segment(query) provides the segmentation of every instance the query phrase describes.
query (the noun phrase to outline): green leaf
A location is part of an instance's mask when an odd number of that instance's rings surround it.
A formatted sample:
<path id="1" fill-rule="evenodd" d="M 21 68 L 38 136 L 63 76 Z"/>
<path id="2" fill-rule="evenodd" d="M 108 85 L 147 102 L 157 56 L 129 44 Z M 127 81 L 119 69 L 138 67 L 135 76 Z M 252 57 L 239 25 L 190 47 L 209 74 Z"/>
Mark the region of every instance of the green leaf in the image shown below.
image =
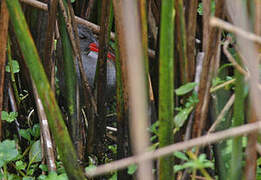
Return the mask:
<path id="1" fill-rule="evenodd" d="M 202 17 L 203 13 L 203 3 L 199 3 L 198 6 L 197 13 L 198 11 L 199 15 L 201 15 Z M 213 0 L 211 2 L 211 15 L 213 16 L 215 12 L 215 1 Z"/>
<path id="2" fill-rule="evenodd" d="M 41 174 L 38 178 L 38 180 L 46 180 L 47 176 L 42 174 L 42 176 Z"/>
<path id="3" fill-rule="evenodd" d="M 38 141 L 34 142 L 31 148 L 29 153 L 29 157 L 30 163 L 40 162 L 42 159 L 41 151 L 41 147 L 40 140 L 36 140 Z"/>
<path id="4" fill-rule="evenodd" d="M 20 135 L 24 138 L 29 141 L 31 141 L 31 138 L 30 129 L 20 129 L 19 132 Z"/>
<path id="5" fill-rule="evenodd" d="M 176 152 L 174 152 L 174 156 L 182 160 L 188 161 L 189 160 L 185 153 L 178 151 Z"/>
<path id="6" fill-rule="evenodd" d="M 133 164 L 129 166 L 128 167 L 128 174 L 131 175 L 135 173 L 137 169 L 137 165 Z"/>
<path id="7" fill-rule="evenodd" d="M 175 165 L 174 167 L 174 171 L 175 173 L 184 169 L 186 168 L 182 165 Z"/>
<path id="8" fill-rule="evenodd" d="M 13 73 L 18 73 L 20 70 L 19 64 L 16 60 L 12 60 L 12 67 Z M 6 72 L 10 72 L 10 65 L 9 63 L 6 67 Z"/>
<path id="9" fill-rule="evenodd" d="M 75 1 L 76 0 L 71 0 L 71 3 L 74 3 Z"/>
<path id="10" fill-rule="evenodd" d="M 60 175 L 56 175 L 58 174 L 55 172 L 50 172 L 48 176 L 47 177 L 45 176 L 39 176 L 38 180 L 39 179 L 44 180 L 68 180 L 68 178 L 66 174 L 64 173 Z"/>
<path id="11" fill-rule="evenodd" d="M 176 128 L 178 129 L 183 126 L 189 115 L 193 109 L 193 106 L 187 108 L 185 108 L 180 111 L 174 118 L 175 129 Z"/>
<path id="12" fill-rule="evenodd" d="M 189 82 L 191 83 L 187 83 L 184 85 L 175 90 L 176 94 L 179 96 L 186 94 L 194 89 L 197 85 L 197 83 L 195 82 Z"/>
<path id="13" fill-rule="evenodd" d="M 24 170 L 26 167 L 26 163 L 22 162 L 24 161 L 18 160 L 20 161 L 16 161 L 15 166 L 17 170 Z"/>
<path id="14" fill-rule="evenodd" d="M 203 15 L 203 5 L 204 4 L 200 3 L 198 5 L 197 13 L 198 11 L 199 15 Z"/>
<path id="15" fill-rule="evenodd" d="M 17 118 L 18 114 L 17 112 L 11 112 L 9 113 L 5 111 L 2 111 L 1 116 L 2 120 L 4 120 L 10 123 L 12 122 Z"/>
<path id="16" fill-rule="evenodd" d="M 40 125 L 39 124 L 35 124 L 31 130 L 30 132 L 32 136 L 36 139 L 38 139 L 40 136 Z"/>
<path id="17" fill-rule="evenodd" d="M 109 145 L 108 148 L 109 149 L 114 153 L 112 154 L 117 154 L 117 145 Z"/>
<path id="18" fill-rule="evenodd" d="M 48 168 L 46 164 L 41 164 L 39 167 L 42 171 L 47 172 L 48 172 Z"/>
<path id="19" fill-rule="evenodd" d="M 15 141 L 7 140 L 6 140 L 0 143 L 0 168 L 6 163 L 10 162 L 11 161 L 17 157 L 19 153 L 18 154 L 18 150 L 17 150 L 15 145 Z"/>

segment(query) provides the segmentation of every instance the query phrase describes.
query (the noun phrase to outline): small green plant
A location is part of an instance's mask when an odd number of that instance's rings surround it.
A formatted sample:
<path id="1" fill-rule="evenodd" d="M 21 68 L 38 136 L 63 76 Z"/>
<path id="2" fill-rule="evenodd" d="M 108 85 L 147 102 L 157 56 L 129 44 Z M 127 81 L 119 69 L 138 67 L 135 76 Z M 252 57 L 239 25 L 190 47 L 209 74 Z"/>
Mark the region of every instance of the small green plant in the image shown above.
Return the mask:
<path id="1" fill-rule="evenodd" d="M 113 154 L 117 154 L 117 145 L 115 144 L 113 145 L 109 145 L 108 148 L 109 149 L 111 150 Z"/>
<path id="2" fill-rule="evenodd" d="M 64 173 L 63 173 L 59 175 L 55 172 L 51 172 L 47 175 L 49 176 L 43 175 L 39 176 L 38 179 L 39 180 L 68 180 L 68 178 L 66 174 Z"/>
<path id="3" fill-rule="evenodd" d="M 13 122 L 14 121 L 15 121 L 18 116 L 18 113 L 16 112 L 11 112 L 9 113 L 5 111 L 2 111 L 1 115 L 1 119 L 7 121 L 9 123 Z"/>
<path id="4" fill-rule="evenodd" d="M 193 90 L 197 85 L 197 83 L 191 82 L 193 83 L 188 83 L 182 86 L 175 90 L 176 95 L 178 96 L 182 96 L 192 91 L 193 91 L 192 95 L 187 98 L 185 102 L 184 106 L 175 108 L 178 112 L 176 116 L 174 117 L 174 121 L 175 127 L 173 132 L 176 133 L 184 124 L 188 118 L 189 115 L 195 107 L 198 102 L 198 100 L 197 93 L 194 91 Z"/>
<path id="5" fill-rule="evenodd" d="M 213 16 L 215 12 L 215 0 L 211 0 L 211 15 Z M 201 3 L 199 3 L 197 11 L 199 14 L 200 15 L 202 16 L 203 14 L 203 4 Z"/>
<path id="6" fill-rule="evenodd" d="M 196 170 L 208 168 L 214 169 L 214 163 L 211 161 L 207 159 L 205 154 L 200 154 L 198 158 L 194 159 L 191 158 L 186 155 L 185 153 L 181 152 L 174 152 L 174 156 L 179 159 L 183 161 L 184 161 L 184 163 L 180 165 L 176 165 L 174 166 L 174 170 L 175 174 L 177 172 L 185 169 Z"/>
<path id="7" fill-rule="evenodd" d="M 10 69 L 10 65 L 8 62 L 8 65 L 6 67 L 6 72 L 11 72 L 11 68 L 12 68 L 13 73 L 18 73 L 20 71 L 20 67 L 18 61 L 14 60 L 10 61 L 12 62 L 11 66 L 12 66 Z"/>
<path id="8" fill-rule="evenodd" d="M 156 141 L 158 137 L 158 133 L 159 121 L 157 121 L 151 125 L 148 129 L 151 134 L 152 132 L 152 135 L 150 139 L 151 143 L 152 142 Z M 159 143 L 158 142 L 154 142 L 156 143 L 153 143 L 151 147 L 148 149 L 153 150 L 154 150 L 158 147 Z"/>
<path id="9" fill-rule="evenodd" d="M 10 177 L 10 175 L 7 170 L 7 164 L 11 162 L 17 158 L 19 154 L 18 150 L 16 149 L 16 145 L 15 141 L 11 140 L 4 140 L 4 141 L 0 143 L 0 168 L 4 167 L 3 168 L 3 173 L 1 170 L 0 174 L 0 178 L 9 179 Z"/>
<path id="10" fill-rule="evenodd" d="M 39 140 L 40 134 L 40 128 L 39 124 L 35 124 L 32 128 L 22 129 L 19 130 L 19 134 L 25 139 L 29 141 L 30 144 L 33 144 L 38 138 Z"/>

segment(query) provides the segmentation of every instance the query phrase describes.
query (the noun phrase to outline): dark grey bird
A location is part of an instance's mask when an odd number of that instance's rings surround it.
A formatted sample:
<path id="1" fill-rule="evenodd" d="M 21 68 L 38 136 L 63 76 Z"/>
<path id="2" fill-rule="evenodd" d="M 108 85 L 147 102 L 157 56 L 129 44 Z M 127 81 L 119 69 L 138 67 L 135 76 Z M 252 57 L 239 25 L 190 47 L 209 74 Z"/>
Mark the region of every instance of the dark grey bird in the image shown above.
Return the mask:
<path id="1" fill-rule="evenodd" d="M 93 34 L 90 30 L 82 25 L 78 25 L 78 32 L 80 41 L 80 45 L 81 55 L 83 63 L 83 67 L 87 78 L 90 85 L 93 89 L 94 83 L 97 63 L 98 57 L 99 47 L 98 43 Z M 107 89 L 105 90 L 106 96 L 106 97 L 115 95 L 116 81 L 116 70 L 114 61 L 115 59 L 113 53 L 109 52 L 107 56 Z M 78 72 L 77 71 L 79 77 L 79 70 Z"/>

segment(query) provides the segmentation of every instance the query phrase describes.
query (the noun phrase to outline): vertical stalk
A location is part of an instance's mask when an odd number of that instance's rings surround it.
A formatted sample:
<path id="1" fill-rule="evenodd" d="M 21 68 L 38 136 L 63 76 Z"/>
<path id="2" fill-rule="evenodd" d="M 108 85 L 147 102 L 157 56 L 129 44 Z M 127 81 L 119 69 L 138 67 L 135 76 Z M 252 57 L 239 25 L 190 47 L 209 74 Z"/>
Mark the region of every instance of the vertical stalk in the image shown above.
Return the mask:
<path id="1" fill-rule="evenodd" d="M 244 124 L 244 99 L 245 101 L 244 94 L 244 76 L 239 72 L 235 68 L 235 76 L 236 80 L 235 87 L 235 95 L 234 110 L 232 124 L 233 127 L 239 126 L 243 124 Z M 243 149 L 242 146 L 242 137 L 235 137 L 232 142 L 232 146 L 231 163 L 231 180 L 237 180 L 242 178 Z M 240 60 L 238 56 L 236 56 L 237 62 L 240 63 Z"/>
<path id="2" fill-rule="evenodd" d="M 2 123 L 1 116 L 3 100 L 4 81 L 5 68 L 6 60 L 6 48 L 8 37 L 8 28 L 9 16 L 5 1 L 1 1 L 0 6 L 1 6 L 0 11 L 0 50 L 0 142 L 2 138 Z"/>
<path id="3" fill-rule="evenodd" d="M 160 47 L 160 51 L 159 64 L 160 62 L 159 71 L 159 146 L 162 147 L 169 145 L 173 143 L 173 121 L 174 101 L 174 97 L 173 93 L 174 89 L 174 74 L 173 70 L 174 58 L 173 54 L 174 52 L 174 21 L 175 13 L 174 4 L 174 0 L 163 0 L 161 6 L 161 12 Z M 159 179 L 161 180 L 170 179 L 174 179 L 173 168 L 173 159 L 171 155 L 166 157 L 161 157 L 159 160 Z"/>
<path id="4" fill-rule="evenodd" d="M 54 93 L 51 89 L 50 85 L 46 76 L 42 65 L 37 51 L 35 46 L 30 32 L 26 23 L 25 18 L 23 14 L 22 9 L 18 0 L 13 0 L 11 1 L 7 0 L 6 2 L 14 29 L 20 46 L 20 48 L 33 80 L 34 80 L 40 98 L 43 104 L 44 109 L 46 113 L 48 122 L 50 126 L 51 131 L 54 136 L 58 149 L 58 153 L 59 153 L 69 179 L 78 180 L 86 179 L 85 178 L 77 160 L 77 156 L 68 132 L 65 124 L 63 120 L 61 112 L 56 102 Z"/>
<path id="5" fill-rule="evenodd" d="M 176 0 L 176 11 L 177 9 L 176 18 L 176 25 L 177 23 L 176 31 L 177 43 L 178 56 L 180 58 L 178 59 L 180 67 L 180 71 L 181 83 L 184 84 L 191 81 L 193 79 L 189 79 L 190 74 L 188 65 L 187 50 L 186 28 L 184 13 L 184 11 L 183 0 Z"/>
<path id="6" fill-rule="evenodd" d="M 146 131 L 147 125 L 147 111 L 145 77 L 145 69 L 143 59 L 143 55 L 141 35 L 138 13 L 137 1 L 114 0 L 113 2 L 115 14 L 117 34 L 119 39 L 120 55 L 123 61 L 126 61 L 128 77 L 128 86 L 130 94 L 130 118 L 131 116 L 130 125 L 130 130 L 132 139 L 133 149 L 134 154 L 139 154 L 144 152 L 148 149 L 149 141 L 148 135 Z M 145 176 L 147 180 L 153 179 L 151 161 L 147 161 L 139 162 L 138 167 L 137 179 L 143 179 Z"/>
<path id="7" fill-rule="evenodd" d="M 76 148 L 77 146 L 78 138 L 77 113 L 76 107 L 77 109 L 76 100 L 76 81 L 77 83 L 76 77 L 77 77 L 75 68 L 73 52 L 72 47 L 70 40 L 68 36 L 65 19 L 64 20 L 63 14 L 61 9 L 59 8 L 58 14 L 58 18 L 59 28 L 61 36 L 63 52 L 64 62 L 65 87 L 66 103 L 68 111 L 69 117 L 69 128 L 71 136 L 75 145 Z M 63 3 L 67 5 L 67 2 Z"/>
<path id="8" fill-rule="evenodd" d="M 122 15 L 122 1 L 118 0 L 113 0 L 113 9 L 115 17 L 116 33 L 116 40 L 117 44 L 116 55 L 116 63 L 117 95 L 117 119 L 118 123 L 117 125 L 118 129 L 117 140 L 119 150 L 118 153 L 117 158 L 120 159 L 129 154 L 126 152 L 125 151 L 124 143 L 129 140 L 128 125 L 129 119 L 128 114 L 129 116 L 129 100 L 128 96 L 129 92 L 127 82 L 127 73 L 126 56 L 124 52 L 124 44 L 125 38 L 123 35 L 122 18 L 121 13 Z M 119 174 L 119 180 L 121 176 L 122 177 L 126 178 L 125 174 L 127 174 L 127 173 L 126 169 L 125 171 L 120 171 Z M 130 144 L 130 142 L 127 143 Z"/>
<path id="9" fill-rule="evenodd" d="M 128 132 L 126 126 L 127 128 L 128 120 L 128 113 L 125 107 L 124 102 L 125 101 L 124 96 L 124 92 L 123 88 L 121 62 L 119 52 L 118 39 L 116 34 L 116 47 L 117 47 L 115 51 L 116 57 L 116 64 L 115 62 L 116 68 L 116 91 L 117 111 L 117 158 L 118 160 L 123 158 L 127 156 L 128 155 L 125 149 L 124 142 L 125 144 L 127 140 L 128 142 Z M 124 178 L 127 179 L 128 175 L 126 168 L 125 170 L 119 170 L 117 176 L 119 180 Z"/>
<path id="10" fill-rule="evenodd" d="M 205 125 L 205 122 L 207 117 L 209 101 L 209 93 L 212 77 L 213 71 L 212 73 L 213 68 L 212 68 L 215 63 L 214 62 L 217 51 L 221 35 L 221 30 L 213 27 L 209 29 L 209 37 L 207 38 L 211 39 L 211 43 L 206 42 L 209 40 L 205 40 L 205 44 L 207 43 L 206 51 L 204 57 L 202 68 L 202 71 L 200 77 L 198 96 L 199 101 L 196 107 L 195 114 L 195 118 L 193 126 L 193 137 L 197 137 L 200 136 Z M 215 16 L 218 17 L 223 18 L 224 6 L 225 1 L 223 0 L 218 0 L 216 4 Z M 204 29 L 208 29 L 207 27 Z"/>
<path id="11" fill-rule="evenodd" d="M 52 59 L 52 51 L 53 47 L 54 33 L 56 21 L 56 16 L 58 0 L 54 0 L 50 1 L 50 9 L 48 12 L 48 24 L 47 28 L 45 45 L 44 54 L 44 59 L 43 63 L 45 67 L 45 69 L 48 79 L 50 82 L 52 89 L 54 90 L 55 85 L 55 81 L 54 62 Z"/>
<path id="12" fill-rule="evenodd" d="M 141 24 L 142 43 L 143 49 L 143 53 L 145 66 L 146 74 L 147 74 L 149 70 L 148 63 L 148 35 L 147 20 L 146 7 L 147 9 L 146 4 L 146 0 L 140 0 L 138 1 L 139 5 L 139 12 Z"/>
<path id="13" fill-rule="evenodd" d="M 110 38 L 110 33 L 112 21 L 112 15 L 111 17 L 112 9 L 112 1 L 110 0 L 105 0 L 107 1 L 102 1 L 101 14 L 101 29 L 99 37 L 99 46 L 98 63 L 97 68 L 98 66 L 98 71 L 97 92 L 97 106 L 98 116 L 95 122 L 95 136 L 97 140 L 96 142 L 98 157 L 101 162 L 104 160 L 104 147 L 106 128 L 106 112 L 105 99 L 106 99 L 104 91 L 107 87 L 107 59 L 108 45 Z"/>
<path id="14" fill-rule="evenodd" d="M 197 16 L 198 0 L 192 0 L 194 1 L 189 0 L 185 1 L 187 2 L 188 8 L 186 5 L 185 16 L 186 17 L 187 17 L 186 21 L 187 37 L 187 57 L 189 61 L 189 78 L 191 82 L 194 79 L 196 59 L 195 48 L 196 33 L 197 23 Z"/>

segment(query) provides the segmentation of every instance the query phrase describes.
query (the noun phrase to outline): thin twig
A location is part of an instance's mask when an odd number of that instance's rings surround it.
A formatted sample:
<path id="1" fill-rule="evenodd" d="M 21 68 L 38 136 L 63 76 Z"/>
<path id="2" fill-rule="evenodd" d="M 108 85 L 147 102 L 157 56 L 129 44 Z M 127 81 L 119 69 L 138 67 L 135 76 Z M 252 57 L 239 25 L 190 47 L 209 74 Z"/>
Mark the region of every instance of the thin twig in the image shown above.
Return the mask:
<path id="1" fill-rule="evenodd" d="M 246 31 L 238 27 L 231 24 L 220 19 L 215 17 L 211 17 L 210 20 L 210 25 L 216 27 L 218 27 L 230 32 L 234 33 L 243 37 L 254 42 L 259 43 L 261 44 L 261 37 L 253 33 L 249 32 Z"/>
<path id="2" fill-rule="evenodd" d="M 208 131 L 207 135 L 208 134 L 214 131 L 216 127 L 220 122 L 225 115 L 226 113 L 230 108 L 234 102 L 235 97 L 234 93 L 230 98 L 227 103 L 222 110 L 218 116 L 216 120 Z"/>
<path id="3" fill-rule="evenodd" d="M 223 49 L 223 50 L 225 54 L 228 59 L 237 70 L 242 74 L 247 77 L 250 75 L 248 75 L 249 73 L 242 68 L 236 61 L 228 50 L 228 46 L 231 41 L 231 39 L 229 36 L 228 39 L 224 42 Z"/>
<path id="4" fill-rule="evenodd" d="M 210 89 L 210 93 L 212 93 L 230 84 L 235 82 L 235 79 L 230 79 L 232 80 L 229 80 L 225 82 Z"/>
<path id="5" fill-rule="evenodd" d="M 191 148 L 197 146 L 205 146 L 216 142 L 222 140 L 232 137 L 244 135 L 257 131 L 261 129 L 261 122 L 255 122 L 257 123 L 253 123 L 244 125 L 213 133 L 196 138 L 184 142 L 180 142 L 157 150 L 152 152 L 148 152 L 138 155 L 127 158 L 110 163 L 99 166 L 96 168 L 87 172 L 85 176 L 92 177 L 96 176 L 124 168 L 132 164 L 133 164 L 147 160 L 151 159 L 155 159 L 162 156 L 165 156 L 174 152 L 183 150 Z"/>
<path id="6" fill-rule="evenodd" d="M 44 152 L 46 156 L 45 156 L 49 171 L 56 171 L 55 158 L 53 145 L 51 137 L 48 123 L 45 111 L 44 110 L 42 102 L 39 97 L 34 81 L 32 80 L 33 91 L 35 98 L 35 102 L 37 106 L 37 110 L 40 123 L 40 125 L 43 141 Z"/>

